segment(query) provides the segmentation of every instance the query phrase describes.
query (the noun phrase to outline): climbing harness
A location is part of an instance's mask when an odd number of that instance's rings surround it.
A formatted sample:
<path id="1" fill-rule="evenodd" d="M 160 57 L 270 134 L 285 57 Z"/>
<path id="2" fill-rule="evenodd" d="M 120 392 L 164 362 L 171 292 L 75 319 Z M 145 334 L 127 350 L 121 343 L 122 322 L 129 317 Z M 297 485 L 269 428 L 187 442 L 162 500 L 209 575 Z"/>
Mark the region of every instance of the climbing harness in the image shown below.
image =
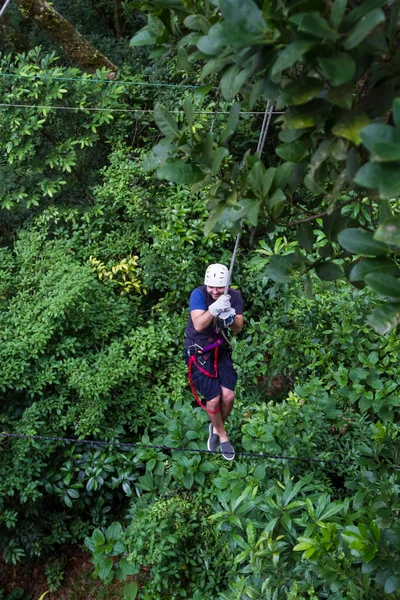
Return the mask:
<path id="1" fill-rule="evenodd" d="M 187 348 L 186 353 L 189 358 L 188 365 L 188 377 L 192 393 L 196 401 L 202 409 L 207 411 L 210 414 L 216 414 L 220 412 L 220 406 L 214 411 L 207 409 L 207 407 L 203 405 L 199 397 L 193 381 L 193 375 L 192 370 L 195 365 L 199 371 L 208 377 L 213 378 L 218 378 L 218 367 L 219 349 L 223 342 L 222 338 L 218 338 L 215 342 L 203 348 L 197 343 L 193 344 Z M 206 360 L 202 359 L 203 356 L 212 351 L 214 351 L 214 360 L 213 364 L 214 374 L 208 372 L 204 367 L 206 363 Z M 200 363 L 203 360 L 203 364 Z"/>

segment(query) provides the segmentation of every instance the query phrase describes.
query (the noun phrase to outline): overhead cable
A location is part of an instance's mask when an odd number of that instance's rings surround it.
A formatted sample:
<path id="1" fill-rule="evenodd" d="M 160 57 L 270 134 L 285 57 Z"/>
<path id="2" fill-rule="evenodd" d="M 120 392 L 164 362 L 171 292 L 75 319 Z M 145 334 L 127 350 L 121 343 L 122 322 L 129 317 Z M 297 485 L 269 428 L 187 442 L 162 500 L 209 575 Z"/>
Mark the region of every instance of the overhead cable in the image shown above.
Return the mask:
<path id="1" fill-rule="evenodd" d="M 66 106 L 46 105 L 24 104 L 0 103 L 0 107 L 7 108 L 34 108 L 46 110 L 58 110 L 81 111 L 91 111 L 114 112 L 139 113 L 153 113 L 153 109 L 123 109 L 113 108 L 91 107 L 87 107 L 83 106 L 79 107 Z M 216 114 L 229 114 L 230 111 L 193 111 L 193 114 L 208 114 L 212 116 Z M 240 111 L 240 115 L 259 115 L 264 114 L 264 111 Z M 172 113 L 179 114 L 184 114 L 184 110 L 174 110 L 169 111 Z M 271 114 L 284 114 L 283 110 L 282 112 L 274 112 Z"/>
<path id="2" fill-rule="evenodd" d="M 11 1 L 12 0 L 6 0 L 0 11 L 0 19 L 1 19 Z"/>
<path id="3" fill-rule="evenodd" d="M 114 79 L 100 79 L 77 77 L 79 78 L 45 75 L 31 75 L 7 73 L 0 73 L 0 77 L 7 78 L 16 78 L 32 80 L 68 81 L 75 82 L 91 83 L 128 85 L 134 86 L 178 88 L 193 89 L 198 89 L 207 86 L 203 86 L 184 84 L 162 83 L 155 82 L 136 81 L 129 81 Z"/>
<path id="4" fill-rule="evenodd" d="M 122 448 L 151 449 L 166 451 L 177 451 L 198 454 L 213 454 L 221 456 L 220 452 L 194 448 L 178 447 L 172 447 L 165 445 L 156 445 L 136 443 L 128 443 L 117 441 L 110 441 L 92 440 L 60 437 L 9 433 L 1 432 L 0 437 L 6 438 L 27 439 L 49 441 L 60 441 L 68 443 L 93 445 L 94 446 L 104 446 L 102 447 L 113 446 Z M 269 454 L 265 453 L 235 452 L 236 456 L 241 456 L 261 460 L 267 459 L 282 460 L 299 461 L 313 463 L 319 463 L 349 465 L 353 465 L 356 463 L 340 460 L 336 460 L 316 458 L 294 457 L 290 456 Z"/>

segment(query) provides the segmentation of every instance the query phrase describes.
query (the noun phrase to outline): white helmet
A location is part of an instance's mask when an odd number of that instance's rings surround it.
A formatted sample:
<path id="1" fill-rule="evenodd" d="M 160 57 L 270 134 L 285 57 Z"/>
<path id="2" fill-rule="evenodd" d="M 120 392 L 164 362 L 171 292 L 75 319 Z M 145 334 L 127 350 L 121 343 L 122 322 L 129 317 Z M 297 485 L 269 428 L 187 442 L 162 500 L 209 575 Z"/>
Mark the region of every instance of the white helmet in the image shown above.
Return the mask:
<path id="1" fill-rule="evenodd" d="M 225 265 L 216 263 L 218 264 L 213 264 L 208 267 L 205 274 L 204 285 L 211 287 L 225 287 L 228 282 L 228 275 L 229 271 Z"/>

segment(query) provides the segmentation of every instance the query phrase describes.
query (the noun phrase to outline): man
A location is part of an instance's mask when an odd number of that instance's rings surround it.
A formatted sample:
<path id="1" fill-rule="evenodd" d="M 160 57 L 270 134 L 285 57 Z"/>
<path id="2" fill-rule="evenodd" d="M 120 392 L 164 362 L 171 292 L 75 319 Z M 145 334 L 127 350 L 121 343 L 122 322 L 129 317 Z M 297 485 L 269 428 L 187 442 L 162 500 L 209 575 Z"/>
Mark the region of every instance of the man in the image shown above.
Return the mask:
<path id="1" fill-rule="evenodd" d="M 204 284 L 193 291 L 190 298 L 190 312 L 187 326 L 185 330 L 185 357 L 189 367 L 189 376 L 195 388 L 204 398 L 211 423 L 209 427 L 208 449 L 215 452 L 221 444 L 221 454 L 228 460 L 233 460 L 235 454 L 224 425 L 233 407 L 235 386 L 237 381 L 237 375 L 231 359 L 231 351 L 225 332 L 229 329 L 234 333 L 239 333 L 243 326 L 243 306 L 241 293 L 230 288 L 227 295 L 223 293 L 229 277 L 227 266 L 220 264 L 212 264 L 206 270 Z M 208 346 L 216 346 L 208 351 Z"/>

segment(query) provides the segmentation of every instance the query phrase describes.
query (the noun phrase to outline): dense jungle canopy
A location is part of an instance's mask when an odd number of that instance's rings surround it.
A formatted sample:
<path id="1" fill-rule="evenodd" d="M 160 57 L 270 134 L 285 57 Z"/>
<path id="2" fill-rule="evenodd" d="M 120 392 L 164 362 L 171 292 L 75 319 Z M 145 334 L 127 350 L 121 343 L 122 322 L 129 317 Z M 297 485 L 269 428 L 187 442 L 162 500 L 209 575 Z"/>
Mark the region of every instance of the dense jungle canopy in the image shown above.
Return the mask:
<path id="1" fill-rule="evenodd" d="M 399 454 L 400 380 L 398 324 L 400 320 L 400 0 L 111 0 L 1 0 L 0 13 L 0 600 L 84 599 L 199 600 L 395 600 L 400 598 Z M 232 280 L 244 297 L 244 332 L 231 338 L 239 380 L 228 430 L 238 454 L 232 463 L 205 451 L 209 421 L 190 395 L 182 349 L 190 292 L 202 282 L 208 263 L 229 263 L 238 231 L 242 237 Z"/>

